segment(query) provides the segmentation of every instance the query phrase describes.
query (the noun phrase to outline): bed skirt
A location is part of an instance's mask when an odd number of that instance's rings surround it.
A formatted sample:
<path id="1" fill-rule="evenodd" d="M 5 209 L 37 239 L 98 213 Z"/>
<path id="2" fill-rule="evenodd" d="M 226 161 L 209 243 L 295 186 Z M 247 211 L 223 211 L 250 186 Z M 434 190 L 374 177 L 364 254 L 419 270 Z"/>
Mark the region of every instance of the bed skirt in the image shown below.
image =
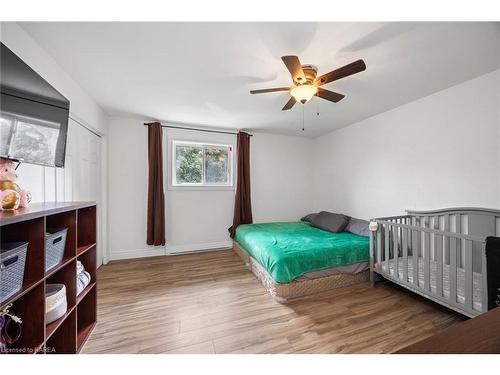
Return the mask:
<path id="1" fill-rule="evenodd" d="M 249 269 L 260 281 L 269 294 L 278 302 L 285 303 L 292 299 L 352 285 L 369 281 L 369 270 L 364 271 L 356 274 L 338 274 L 310 280 L 296 281 L 295 280 L 288 283 L 277 283 L 261 265 L 251 257 L 245 249 L 235 241 L 233 241 L 233 249 L 240 257 Z"/>

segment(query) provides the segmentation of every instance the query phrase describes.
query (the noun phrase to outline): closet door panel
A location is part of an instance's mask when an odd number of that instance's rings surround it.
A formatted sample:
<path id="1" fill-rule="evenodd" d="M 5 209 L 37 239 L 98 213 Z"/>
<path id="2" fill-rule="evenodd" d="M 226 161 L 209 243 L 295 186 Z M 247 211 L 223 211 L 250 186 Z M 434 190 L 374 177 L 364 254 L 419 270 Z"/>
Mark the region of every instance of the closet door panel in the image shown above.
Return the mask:
<path id="1" fill-rule="evenodd" d="M 66 175 L 66 180 L 71 180 L 71 200 L 76 201 L 96 201 L 98 204 L 97 220 L 98 224 L 98 241 L 97 252 L 98 266 L 102 264 L 102 243 L 101 239 L 102 235 L 102 231 L 100 207 L 101 200 L 100 196 L 101 178 L 101 167 L 100 160 L 101 138 L 84 127 L 71 120 L 69 129 L 70 139 L 68 145 L 70 149 L 67 153 Z M 68 175 L 72 176 L 69 179 Z"/>

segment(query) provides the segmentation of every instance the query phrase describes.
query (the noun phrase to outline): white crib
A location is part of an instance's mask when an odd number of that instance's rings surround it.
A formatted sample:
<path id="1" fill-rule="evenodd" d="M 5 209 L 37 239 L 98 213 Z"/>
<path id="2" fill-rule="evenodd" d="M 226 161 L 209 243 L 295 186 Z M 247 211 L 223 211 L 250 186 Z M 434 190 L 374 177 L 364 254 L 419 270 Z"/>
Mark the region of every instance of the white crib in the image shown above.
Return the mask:
<path id="1" fill-rule="evenodd" d="M 370 226 L 370 278 L 373 286 L 377 274 L 410 290 L 467 316 L 474 317 L 488 310 L 485 245 L 487 236 L 500 236 L 500 210 L 479 208 L 450 208 L 427 211 L 407 211 L 407 215 L 372 219 Z"/>

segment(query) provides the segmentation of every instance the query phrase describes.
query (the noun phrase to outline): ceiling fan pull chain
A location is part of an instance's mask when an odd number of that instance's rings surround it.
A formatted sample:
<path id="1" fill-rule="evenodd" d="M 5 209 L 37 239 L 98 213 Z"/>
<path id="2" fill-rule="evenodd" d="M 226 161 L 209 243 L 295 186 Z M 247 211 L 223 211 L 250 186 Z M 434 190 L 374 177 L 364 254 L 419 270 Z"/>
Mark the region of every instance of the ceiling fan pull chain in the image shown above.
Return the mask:
<path id="1" fill-rule="evenodd" d="M 304 121 L 305 123 L 304 118 L 304 105 L 302 105 L 302 113 L 303 111 L 302 115 L 303 113 L 302 120 L 302 131 L 306 130 L 304 128 Z"/>

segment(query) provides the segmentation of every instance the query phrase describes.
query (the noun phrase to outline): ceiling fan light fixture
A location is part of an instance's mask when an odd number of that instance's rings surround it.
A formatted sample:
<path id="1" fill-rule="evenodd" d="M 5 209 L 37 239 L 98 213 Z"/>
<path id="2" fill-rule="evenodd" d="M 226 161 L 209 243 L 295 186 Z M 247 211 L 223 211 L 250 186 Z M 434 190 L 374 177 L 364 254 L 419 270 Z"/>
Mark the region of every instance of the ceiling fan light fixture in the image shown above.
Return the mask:
<path id="1" fill-rule="evenodd" d="M 294 86 L 290 87 L 280 87 L 264 89 L 251 90 L 249 94 L 256 94 L 288 91 L 291 95 L 288 101 L 282 109 L 283 111 L 289 110 L 298 102 L 305 104 L 314 96 L 330 102 L 337 103 L 345 97 L 345 95 L 325 89 L 322 86 L 328 83 L 347 77 L 365 70 L 366 66 L 363 60 L 360 59 L 344 66 L 317 77 L 317 73 L 318 69 L 312 65 L 302 65 L 298 57 L 294 55 L 288 55 L 281 58 L 286 67 L 290 73 Z"/>
<path id="2" fill-rule="evenodd" d="M 318 89 L 316 86 L 308 84 L 304 85 L 302 85 L 296 86 L 291 89 L 291 94 L 295 99 L 303 104 L 310 100 L 313 96 L 317 93 Z"/>

